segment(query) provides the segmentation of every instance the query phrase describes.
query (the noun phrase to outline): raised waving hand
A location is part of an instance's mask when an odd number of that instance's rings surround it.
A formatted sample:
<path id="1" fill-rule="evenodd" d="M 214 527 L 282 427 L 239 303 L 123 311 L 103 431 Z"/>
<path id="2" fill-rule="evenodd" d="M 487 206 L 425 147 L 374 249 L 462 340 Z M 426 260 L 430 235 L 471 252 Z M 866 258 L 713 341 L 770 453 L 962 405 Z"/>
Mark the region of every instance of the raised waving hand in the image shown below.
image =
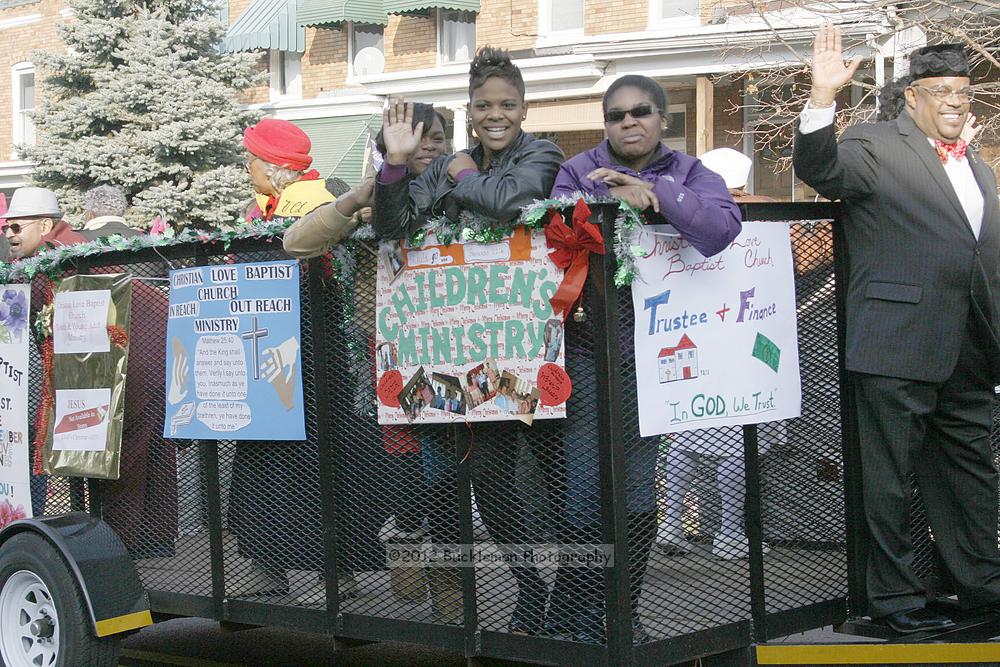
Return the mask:
<path id="1" fill-rule="evenodd" d="M 855 58 L 846 64 L 843 55 L 841 29 L 827 22 L 821 26 L 814 42 L 813 51 L 811 105 L 818 107 L 824 107 L 832 105 L 837 91 L 852 79 L 861 62 L 861 58 Z"/>
<path id="2" fill-rule="evenodd" d="M 400 98 L 391 98 L 386 108 L 383 112 L 383 138 L 386 148 L 386 161 L 390 164 L 398 166 L 405 165 L 409 159 L 418 149 L 423 132 L 423 122 L 417 123 L 416 127 L 412 126 L 413 116 L 413 103 L 405 102 Z"/>

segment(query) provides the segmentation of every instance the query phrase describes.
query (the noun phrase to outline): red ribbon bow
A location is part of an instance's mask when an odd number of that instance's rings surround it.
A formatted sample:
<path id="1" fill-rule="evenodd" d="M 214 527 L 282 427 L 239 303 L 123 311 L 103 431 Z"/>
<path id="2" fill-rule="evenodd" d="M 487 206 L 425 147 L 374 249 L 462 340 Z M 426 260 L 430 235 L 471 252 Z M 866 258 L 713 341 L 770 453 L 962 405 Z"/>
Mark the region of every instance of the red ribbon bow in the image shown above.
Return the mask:
<path id="1" fill-rule="evenodd" d="M 573 227 L 567 226 L 557 210 L 550 211 L 550 219 L 545 231 L 547 246 L 554 251 L 549 255 L 555 264 L 565 272 L 562 283 L 550 300 L 554 313 L 561 313 L 564 321 L 575 303 L 581 298 L 582 289 L 588 274 L 590 252 L 605 254 L 604 239 L 599 227 L 588 221 L 592 210 L 581 198 L 575 206 L 572 217 Z"/>
<path id="2" fill-rule="evenodd" d="M 967 150 L 967 142 L 960 139 L 954 143 L 949 144 L 938 140 L 935 141 L 935 149 L 942 164 L 946 163 L 950 154 L 959 160 L 964 158 Z"/>

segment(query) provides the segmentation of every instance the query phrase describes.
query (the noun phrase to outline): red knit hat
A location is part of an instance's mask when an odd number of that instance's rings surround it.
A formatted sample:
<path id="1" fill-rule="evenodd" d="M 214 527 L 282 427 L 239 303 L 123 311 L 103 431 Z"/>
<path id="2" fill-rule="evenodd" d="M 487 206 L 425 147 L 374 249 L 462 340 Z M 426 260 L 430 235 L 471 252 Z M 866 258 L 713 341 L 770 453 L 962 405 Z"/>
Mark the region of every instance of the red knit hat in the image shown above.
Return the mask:
<path id="1" fill-rule="evenodd" d="M 263 118 L 257 124 L 246 129 L 243 136 L 243 145 L 251 153 L 261 159 L 278 166 L 299 171 L 309 168 L 313 158 L 309 155 L 311 147 L 311 141 L 304 131 L 289 121 L 272 118 Z"/>

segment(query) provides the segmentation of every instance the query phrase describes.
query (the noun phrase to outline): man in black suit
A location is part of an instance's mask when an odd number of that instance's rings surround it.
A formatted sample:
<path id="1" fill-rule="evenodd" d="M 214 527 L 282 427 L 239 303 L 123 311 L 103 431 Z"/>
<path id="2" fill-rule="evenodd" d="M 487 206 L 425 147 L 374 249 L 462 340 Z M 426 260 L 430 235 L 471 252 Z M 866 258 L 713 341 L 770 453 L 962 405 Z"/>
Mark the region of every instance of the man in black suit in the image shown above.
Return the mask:
<path id="1" fill-rule="evenodd" d="M 793 162 L 798 176 L 825 197 L 843 200 L 843 222 L 849 260 L 847 303 L 847 364 L 856 398 L 866 516 L 872 537 L 867 574 L 869 613 L 899 632 L 943 629 L 953 621 L 925 608 L 926 592 L 912 569 L 913 553 L 909 529 L 910 492 L 907 475 L 915 473 L 937 546 L 965 608 L 995 608 L 1000 602 L 1000 555 L 997 548 L 998 477 L 989 443 L 995 384 L 1000 383 L 1000 348 L 996 301 L 1000 293 L 1000 215 L 994 174 L 979 156 L 959 140 L 971 100 L 969 64 L 960 45 L 927 46 L 912 53 L 910 64 L 911 84 L 905 89 L 905 108 L 895 120 L 851 126 L 837 144 L 833 126 L 835 93 L 851 79 L 860 61 L 844 64 L 839 30 L 829 25 L 821 27 L 814 46 L 811 99 L 799 120 Z"/>

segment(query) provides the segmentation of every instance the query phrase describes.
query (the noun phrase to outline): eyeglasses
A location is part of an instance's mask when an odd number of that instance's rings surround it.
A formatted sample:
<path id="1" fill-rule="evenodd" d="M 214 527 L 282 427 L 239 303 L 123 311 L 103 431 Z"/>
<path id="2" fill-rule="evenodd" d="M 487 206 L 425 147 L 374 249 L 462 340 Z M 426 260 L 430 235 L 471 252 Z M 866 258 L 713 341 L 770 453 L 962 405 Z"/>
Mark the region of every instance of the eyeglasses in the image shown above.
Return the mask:
<path id="1" fill-rule="evenodd" d="M 647 117 L 659 111 L 656 107 L 648 103 L 644 103 L 627 110 L 612 110 L 604 112 L 604 119 L 606 123 L 617 123 L 622 122 L 627 114 L 634 119 Z"/>
<path id="2" fill-rule="evenodd" d="M 251 169 L 251 166 L 255 160 L 259 158 L 252 156 L 245 158 L 243 163 L 243 167 L 246 172 L 249 173 Z"/>
<path id="3" fill-rule="evenodd" d="M 38 220 L 32 220 L 32 221 L 21 223 L 9 223 L 4 226 L 3 230 L 5 233 L 8 229 L 14 235 L 20 234 L 23 228 L 30 225 L 38 222 Z"/>
<path id="4" fill-rule="evenodd" d="M 910 86 L 925 90 L 937 100 L 944 101 L 954 96 L 961 102 L 969 102 L 973 99 L 974 93 L 973 89 L 969 86 L 956 90 L 944 85 L 929 87 L 914 83 Z"/>

